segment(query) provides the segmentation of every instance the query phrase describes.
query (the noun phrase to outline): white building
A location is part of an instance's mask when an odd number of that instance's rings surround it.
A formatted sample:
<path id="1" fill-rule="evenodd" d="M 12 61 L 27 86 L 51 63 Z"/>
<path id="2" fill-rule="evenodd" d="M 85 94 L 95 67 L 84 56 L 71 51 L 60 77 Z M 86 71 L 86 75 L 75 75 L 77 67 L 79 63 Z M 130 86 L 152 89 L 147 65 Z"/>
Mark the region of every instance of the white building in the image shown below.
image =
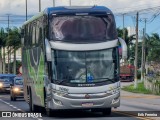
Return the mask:
<path id="1" fill-rule="evenodd" d="M 134 27 L 127 27 L 128 32 L 128 36 L 132 36 L 132 35 L 136 34 L 136 28 Z M 138 39 L 139 37 L 138 42 L 142 42 L 143 36 L 143 30 L 139 30 L 139 34 L 138 32 L 139 36 Z M 135 43 L 135 40 L 133 40 L 133 43 Z"/>
<path id="2" fill-rule="evenodd" d="M 127 27 L 128 32 L 128 36 L 130 36 L 136 34 L 136 30 L 135 27 Z"/>

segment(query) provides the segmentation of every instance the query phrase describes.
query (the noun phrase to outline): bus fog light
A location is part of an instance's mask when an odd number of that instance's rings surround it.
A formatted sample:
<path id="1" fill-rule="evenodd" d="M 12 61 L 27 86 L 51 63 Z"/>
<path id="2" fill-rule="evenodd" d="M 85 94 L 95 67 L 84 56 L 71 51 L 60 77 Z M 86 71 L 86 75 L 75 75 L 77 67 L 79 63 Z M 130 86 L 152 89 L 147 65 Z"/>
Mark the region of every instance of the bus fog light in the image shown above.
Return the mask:
<path id="1" fill-rule="evenodd" d="M 112 104 L 115 104 L 119 102 L 119 97 L 117 97 L 112 100 Z"/>
<path id="2" fill-rule="evenodd" d="M 60 100 L 54 99 L 54 102 L 59 105 L 63 105 L 61 101 Z"/>

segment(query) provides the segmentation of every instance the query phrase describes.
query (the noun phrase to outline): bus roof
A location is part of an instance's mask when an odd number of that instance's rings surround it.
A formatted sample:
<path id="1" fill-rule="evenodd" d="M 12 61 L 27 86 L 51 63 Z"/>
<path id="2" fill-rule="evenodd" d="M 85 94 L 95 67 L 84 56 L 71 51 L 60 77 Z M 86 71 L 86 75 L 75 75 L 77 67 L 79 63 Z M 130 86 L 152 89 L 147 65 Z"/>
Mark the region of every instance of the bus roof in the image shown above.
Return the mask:
<path id="1" fill-rule="evenodd" d="M 111 10 L 106 7 L 102 6 L 62 6 L 58 7 L 51 7 L 44 10 L 48 13 L 56 13 L 54 14 L 58 13 L 63 12 L 61 13 L 66 12 L 70 12 L 74 13 L 81 12 L 79 13 L 88 12 L 104 12 L 112 14 Z"/>
<path id="2" fill-rule="evenodd" d="M 61 6 L 57 7 L 51 7 L 47 8 L 42 12 L 41 12 L 38 14 L 34 16 L 23 24 L 25 25 L 38 18 L 45 14 L 47 15 L 50 14 L 66 14 L 66 12 L 69 16 L 69 14 L 78 13 L 98 13 L 109 14 L 113 14 L 111 10 L 106 7 L 102 6 Z"/>

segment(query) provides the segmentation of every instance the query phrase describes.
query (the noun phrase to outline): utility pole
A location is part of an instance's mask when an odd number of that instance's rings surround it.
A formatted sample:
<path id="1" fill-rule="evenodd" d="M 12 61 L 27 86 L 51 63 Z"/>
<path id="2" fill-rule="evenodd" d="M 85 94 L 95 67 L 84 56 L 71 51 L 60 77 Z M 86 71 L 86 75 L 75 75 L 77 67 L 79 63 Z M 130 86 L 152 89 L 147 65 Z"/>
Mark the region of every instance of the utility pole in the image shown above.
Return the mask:
<path id="1" fill-rule="evenodd" d="M 146 36 L 146 25 L 147 19 L 146 18 L 144 19 L 145 21 L 144 20 L 145 24 L 143 31 L 143 36 L 142 49 L 142 55 L 141 68 L 141 81 L 144 81 L 145 72 L 145 68 L 146 58 L 145 59 L 146 55 L 146 46 L 145 48 L 146 44 L 145 46 Z"/>
<path id="2" fill-rule="evenodd" d="M 145 52 L 144 48 L 145 36 L 145 29 L 143 29 L 143 33 L 142 46 L 142 52 L 141 65 L 141 81 L 145 80 L 144 79 L 144 50 Z"/>
<path id="3" fill-rule="evenodd" d="M 53 0 L 53 7 L 55 7 L 55 0 Z"/>
<path id="4" fill-rule="evenodd" d="M 125 41 L 125 34 L 124 21 L 124 15 L 126 14 L 123 14 L 123 38 Z"/>
<path id="5" fill-rule="evenodd" d="M 2 64 L 3 68 L 3 72 L 2 70 L 3 74 L 5 74 L 6 68 L 5 70 L 6 66 L 5 61 L 6 63 L 5 59 L 6 61 L 5 56 L 5 46 L 1 46 L 3 49 L 3 61 L 2 59 L 3 63 L 3 66 Z M 5 29 L 1 28 L 1 36 L 4 35 L 4 30 Z"/>
<path id="6" fill-rule="evenodd" d="M 41 0 L 39 0 L 39 12 L 41 12 Z"/>
<path id="7" fill-rule="evenodd" d="M 146 73 L 145 69 L 146 61 L 146 27 L 147 19 L 145 17 L 145 22 L 144 35 L 144 67 L 143 65 L 144 75 L 143 73 L 144 77 Z"/>
<path id="8" fill-rule="evenodd" d="M 124 21 L 125 17 L 125 12 L 123 15 L 123 39 L 125 40 L 126 39 L 125 36 L 126 36 L 125 33 L 125 23 L 124 25 L 125 19 Z M 127 59 L 124 59 L 124 64 L 123 62 L 124 65 L 128 64 L 127 61 Z"/>
<path id="9" fill-rule="evenodd" d="M 139 14 L 137 11 L 136 18 L 136 38 L 135 51 L 135 68 L 134 81 L 134 87 L 136 90 L 137 86 L 137 70 L 138 66 L 137 68 L 138 58 L 138 22 L 139 18 Z"/>
<path id="10" fill-rule="evenodd" d="M 10 53 L 10 47 L 8 47 L 8 73 L 10 73 L 10 57 L 9 59 Z M 10 19 L 10 15 L 8 13 L 8 40 L 9 38 L 9 31 L 10 33 L 9 27 L 10 29 L 9 23 Z"/>
<path id="11" fill-rule="evenodd" d="M 69 0 L 69 6 L 73 5 L 71 4 L 71 0 Z"/>
<path id="12" fill-rule="evenodd" d="M 28 14 L 27 16 L 28 12 L 27 13 L 28 9 L 27 11 L 28 4 L 27 6 L 27 0 L 26 1 L 26 20 L 27 22 L 27 18 Z"/>

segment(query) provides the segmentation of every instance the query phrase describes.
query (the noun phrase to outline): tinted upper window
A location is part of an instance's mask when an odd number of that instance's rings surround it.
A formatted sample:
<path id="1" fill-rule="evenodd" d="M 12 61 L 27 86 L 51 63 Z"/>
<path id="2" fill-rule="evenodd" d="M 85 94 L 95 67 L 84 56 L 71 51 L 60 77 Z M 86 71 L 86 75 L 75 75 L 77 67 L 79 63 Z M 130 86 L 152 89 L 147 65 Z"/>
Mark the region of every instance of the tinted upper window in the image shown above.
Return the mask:
<path id="1" fill-rule="evenodd" d="M 110 15 L 106 16 L 66 16 L 52 17 L 50 24 L 50 36 L 52 40 L 57 40 L 73 42 L 97 42 L 110 40 L 115 39 L 117 38 L 117 34 L 116 30 L 115 21 L 113 15 Z"/>
<path id="2" fill-rule="evenodd" d="M 23 85 L 23 79 L 21 78 L 16 78 L 15 80 L 15 84 L 18 85 Z"/>

